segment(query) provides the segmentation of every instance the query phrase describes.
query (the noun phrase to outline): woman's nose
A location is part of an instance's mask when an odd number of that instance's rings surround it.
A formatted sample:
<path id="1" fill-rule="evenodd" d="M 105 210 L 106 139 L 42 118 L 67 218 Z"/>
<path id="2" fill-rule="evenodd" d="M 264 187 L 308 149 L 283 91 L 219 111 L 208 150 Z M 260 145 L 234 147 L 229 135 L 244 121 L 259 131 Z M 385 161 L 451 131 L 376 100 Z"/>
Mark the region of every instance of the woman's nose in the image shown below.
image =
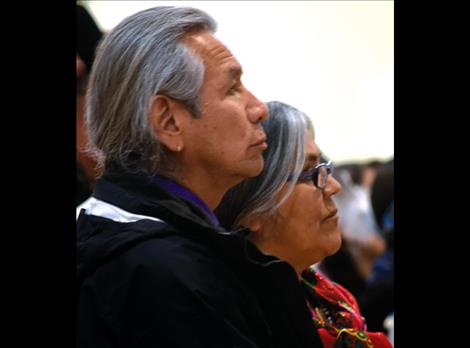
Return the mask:
<path id="1" fill-rule="evenodd" d="M 340 183 L 331 175 L 329 175 L 328 178 L 326 187 L 324 189 L 324 193 L 329 196 L 336 194 L 341 191 L 342 188 Z"/>

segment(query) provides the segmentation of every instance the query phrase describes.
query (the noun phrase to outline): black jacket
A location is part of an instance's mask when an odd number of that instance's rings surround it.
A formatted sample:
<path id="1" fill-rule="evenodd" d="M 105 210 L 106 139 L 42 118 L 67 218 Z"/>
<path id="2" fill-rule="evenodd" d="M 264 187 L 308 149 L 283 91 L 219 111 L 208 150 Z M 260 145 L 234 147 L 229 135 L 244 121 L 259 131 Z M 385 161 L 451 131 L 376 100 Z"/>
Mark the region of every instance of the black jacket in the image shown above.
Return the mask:
<path id="1" fill-rule="evenodd" d="M 77 318 L 77 347 L 130 347 L 134 348 L 157 347 L 287 347 L 323 347 L 306 306 L 303 293 L 294 270 L 287 263 L 261 253 L 246 239 L 247 231 L 227 232 L 213 223 L 197 205 L 167 192 L 144 175 L 107 174 L 96 182 L 94 197 L 132 213 L 160 218 L 163 222 L 144 219 L 133 222 L 118 222 L 102 217 L 81 213 L 77 223 L 77 257 L 78 279 Z"/>

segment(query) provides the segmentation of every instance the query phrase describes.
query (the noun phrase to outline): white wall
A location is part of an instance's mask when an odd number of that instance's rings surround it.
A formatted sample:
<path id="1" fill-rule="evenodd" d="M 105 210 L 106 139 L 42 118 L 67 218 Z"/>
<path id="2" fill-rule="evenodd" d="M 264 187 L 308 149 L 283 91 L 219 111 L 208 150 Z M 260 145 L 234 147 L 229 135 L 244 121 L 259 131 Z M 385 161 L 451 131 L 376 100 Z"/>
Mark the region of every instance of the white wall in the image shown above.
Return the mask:
<path id="1" fill-rule="evenodd" d="M 243 82 L 256 96 L 265 101 L 278 100 L 288 103 L 306 112 L 314 122 L 317 142 L 327 156 L 338 162 L 375 158 L 388 159 L 394 155 L 394 92 L 393 1 L 87 1 L 86 5 L 103 30 L 109 30 L 125 17 L 140 10 L 159 5 L 175 5 L 196 7 L 204 10 L 214 17 L 219 25 L 217 35 L 229 48 L 243 65 L 244 73 Z"/>

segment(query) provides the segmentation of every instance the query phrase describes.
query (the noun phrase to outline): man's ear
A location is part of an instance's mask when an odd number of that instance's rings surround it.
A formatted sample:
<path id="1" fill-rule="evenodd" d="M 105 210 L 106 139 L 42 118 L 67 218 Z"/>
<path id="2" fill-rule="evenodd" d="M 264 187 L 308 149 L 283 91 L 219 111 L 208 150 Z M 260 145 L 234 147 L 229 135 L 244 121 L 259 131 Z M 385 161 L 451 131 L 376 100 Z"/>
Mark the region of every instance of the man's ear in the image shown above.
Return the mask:
<path id="1" fill-rule="evenodd" d="M 178 103 L 178 102 L 169 97 L 162 95 L 155 95 L 150 112 L 150 122 L 152 127 L 161 143 L 165 145 L 170 150 L 174 152 L 178 152 L 182 150 L 184 146 L 181 125 L 178 116 L 182 109 Z"/>

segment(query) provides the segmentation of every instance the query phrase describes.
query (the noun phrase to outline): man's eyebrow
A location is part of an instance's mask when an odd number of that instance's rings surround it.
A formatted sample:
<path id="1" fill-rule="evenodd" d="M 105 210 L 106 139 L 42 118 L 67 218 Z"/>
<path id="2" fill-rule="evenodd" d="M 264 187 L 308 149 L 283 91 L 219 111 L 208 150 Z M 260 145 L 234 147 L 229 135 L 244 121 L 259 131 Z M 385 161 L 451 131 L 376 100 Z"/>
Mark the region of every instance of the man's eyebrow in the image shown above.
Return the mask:
<path id="1" fill-rule="evenodd" d="M 227 70 L 227 74 L 228 74 L 230 78 L 234 79 L 238 79 L 243 73 L 242 67 L 240 66 L 232 66 Z"/>

